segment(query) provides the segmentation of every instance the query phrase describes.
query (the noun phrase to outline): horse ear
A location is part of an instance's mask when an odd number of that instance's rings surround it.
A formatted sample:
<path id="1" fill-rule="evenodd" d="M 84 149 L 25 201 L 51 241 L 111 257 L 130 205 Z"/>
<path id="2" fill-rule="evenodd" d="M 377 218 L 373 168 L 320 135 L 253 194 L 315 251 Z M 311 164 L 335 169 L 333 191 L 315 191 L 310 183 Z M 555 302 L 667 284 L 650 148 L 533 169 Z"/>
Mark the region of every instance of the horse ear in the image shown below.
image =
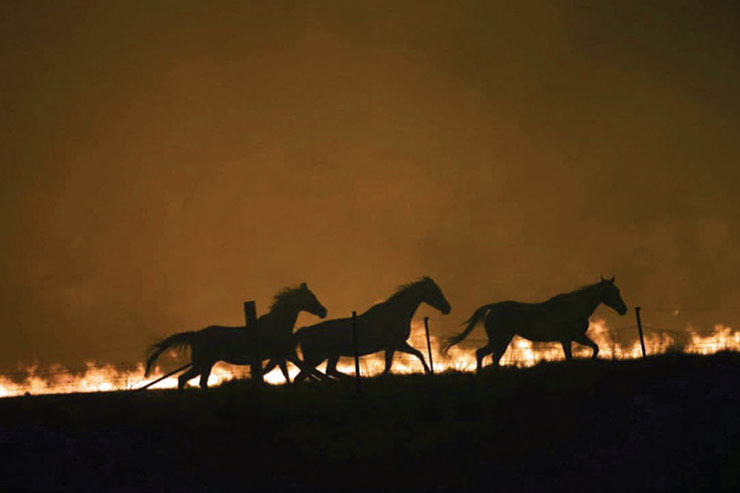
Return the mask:
<path id="1" fill-rule="evenodd" d="M 602 275 L 601 277 L 600 275 L 600 282 L 604 282 L 605 280 Z"/>
<path id="2" fill-rule="evenodd" d="M 307 285 L 304 281 L 302 284 L 301 282 L 300 288 L 303 289 L 307 289 Z"/>
<path id="3" fill-rule="evenodd" d="M 614 283 L 615 279 L 615 275 L 613 275 L 609 282 Z"/>

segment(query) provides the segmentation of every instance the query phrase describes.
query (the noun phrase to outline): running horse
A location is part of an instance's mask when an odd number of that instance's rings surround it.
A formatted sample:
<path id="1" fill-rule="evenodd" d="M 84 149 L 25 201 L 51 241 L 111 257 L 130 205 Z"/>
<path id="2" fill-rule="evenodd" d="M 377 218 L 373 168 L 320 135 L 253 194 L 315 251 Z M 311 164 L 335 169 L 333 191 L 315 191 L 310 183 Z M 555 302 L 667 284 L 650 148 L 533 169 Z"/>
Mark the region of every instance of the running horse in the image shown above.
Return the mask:
<path id="1" fill-rule="evenodd" d="M 451 308 L 438 285 L 428 276 L 401 287 L 385 301 L 374 305 L 362 314 L 357 316 L 357 342 L 359 355 L 366 355 L 385 350 L 385 374 L 390 372 L 395 351 L 411 354 L 418 357 L 426 373 L 431 372 L 422 353 L 407 343 L 410 333 L 410 324 L 414 314 L 421 303 L 426 303 L 447 315 Z M 342 318 L 327 321 L 299 329 L 295 335 L 300 344 L 304 365 L 312 371 L 327 358 L 326 375 L 338 377 L 347 377 L 335 368 L 341 356 L 354 357 L 352 318 Z M 311 373 L 302 368 L 295 382 L 310 377 Z M 276 362 L 270 362 L 273 368 Z M 271 369 L 269 363 L 267 370 Z"/>
<path id="2" fill-rule="evenodd" d="M 157 358 L 170 347 L 190 347 L 192 367 L 178 377 L 178 388 L 182 389 L 189 380 L 200 375 L 200 386 L 205 389 L 213 365 L 219 361 L 240 365 L 252 364 L 252 377 L 262 379 L 261 362 L 266 359 L 279 358 L 281 370 L 289 382 L 286 360 L 304 370 L 304 366 L 298 358 L 295 350 L 296 346 L 293 329 L 300 311 L 305 311 L 324 319 L 328 311 L 318 300 L 304 282 L 297 288 L 286 288 L 277 294 L 269 312 L 258 318 L 254 324 L 249 326 L 223 326 L 213 325 L 197 331 L 181 332 L 166 338 L 152 346 L 152 351 L 146 362 L 145 375 L 149 374 Z M 324 374 L 316 370 L 305 368 L 311 375 L 326 378 Z"/>
<path id="3" fill-rule="evenodd" d="M 542 303 L 524 303 L 513 301 L 507 301 L 489 304 L 479 307 L 463 325 L 468 325 L 462 332 L 448 339 L 444 352 L 448 351 L 450 347 L 463 341 L 466 337 L 479 322 L 483 321 L 488 338 L 488 343 L 476 351 L 476 370 L 480 371 L 483 359 L 492 353 L 493 365 L 497 365 L 514 335 L 538 342 L 551 341 L 560 342 L 567 360 L 572 359 L 571 342 L 577 342 L 593 349 L 592 357 L 597 358 L 599 347 L 586 334 L 589 324 L 589 317 L 602 302 L 623 316 L 628 310 L 612 277 L 607 280 L 602 277 L 600 282 L 586 286 L 572 292 L 557 295 Z"/>

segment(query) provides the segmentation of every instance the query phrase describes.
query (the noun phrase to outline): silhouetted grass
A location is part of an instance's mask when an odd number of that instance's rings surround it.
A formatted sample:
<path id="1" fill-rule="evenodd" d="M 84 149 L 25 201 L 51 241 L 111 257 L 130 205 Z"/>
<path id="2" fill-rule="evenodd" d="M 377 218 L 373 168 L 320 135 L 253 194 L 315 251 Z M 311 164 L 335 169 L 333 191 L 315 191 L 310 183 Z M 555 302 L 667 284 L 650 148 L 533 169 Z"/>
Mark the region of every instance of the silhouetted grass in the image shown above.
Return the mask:
<path id="1" fill-rule="evenodd" d="M 234 381 L 209 390 L 122 392 L 0 399 L 0 445 L 3 451 L 4 486 L 37 489 L 63 489 L 276 490 L 470 490 L 475 489 L 520 490 L 737 490 L 740 461 L 740 354 L 724 353 L 711 356 L 672 354 L 631 361 L 589 360 L 543 364 L 530 369 L 503 368 L 478 375 L 461 373 L 380 377 L 362 380 L 362 395 L 356 395 L 353 381 L 316 383 L 288 387 L 256 386 L 248 381 Z"/>

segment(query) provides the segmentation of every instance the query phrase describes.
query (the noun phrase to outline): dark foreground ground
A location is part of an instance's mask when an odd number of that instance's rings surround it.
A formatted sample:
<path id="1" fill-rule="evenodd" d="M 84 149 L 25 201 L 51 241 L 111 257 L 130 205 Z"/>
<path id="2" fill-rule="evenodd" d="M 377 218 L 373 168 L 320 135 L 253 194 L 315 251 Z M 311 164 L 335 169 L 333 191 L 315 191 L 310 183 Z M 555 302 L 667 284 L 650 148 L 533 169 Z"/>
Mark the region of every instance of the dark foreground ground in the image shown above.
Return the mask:
<path id="1" fill-rule="evenodd" d="M 740 353 L 709 356 L 669 355 L 634 361 L 580 361 L 543 365 L 527 370 L 503 369 L 481 375 L 461 374 L 397 376 L 364 380 L 362 396 L 355 395 L 353 384 L 332 382 L 285 387 L 255 387 L 248 382 L 234 382 L 209 390 L 126 392 L 0 399 L 0 489 L 117 491 L 250 490 L 434 491 L 459 490 L 523 491 L 624 491 L 647 490 L 740 491 Z"/>

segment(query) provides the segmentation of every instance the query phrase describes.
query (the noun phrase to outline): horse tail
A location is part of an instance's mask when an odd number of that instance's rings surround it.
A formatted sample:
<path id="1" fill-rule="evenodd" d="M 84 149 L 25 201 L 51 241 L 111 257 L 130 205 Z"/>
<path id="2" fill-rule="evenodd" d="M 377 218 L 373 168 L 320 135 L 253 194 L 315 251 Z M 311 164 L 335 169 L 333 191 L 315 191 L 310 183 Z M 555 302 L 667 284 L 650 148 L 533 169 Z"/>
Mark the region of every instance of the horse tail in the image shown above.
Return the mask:
<path id="1" fill-rule="evenodd" d="M 180 332 L 166 338 L 159 342 L 152 345 L 150 349 L 151 353 L 146 362 L 145 372 L 145 376 L 149 375 L 157 358 L 166 350 L 170 347 L 176 347 L 181 348 L 190 345 L 192 336 L 197 332 L 195 331 L 189 331 L 185 332 Z"/>
<path id="2" fill-rule="evenodd" d="M 462 325 L 467 325 L 465 329 L 460 333 L 453 336 L 447 339 L 447 343 L 443 349 L 443 353 L 446 353 L 454 345 L 459 343 L 464 340 L 477 324 L 483 320 L 483 319 L 495 304 L 483 305 L 477 309 L 469 319 L 465 321 Z"/>

